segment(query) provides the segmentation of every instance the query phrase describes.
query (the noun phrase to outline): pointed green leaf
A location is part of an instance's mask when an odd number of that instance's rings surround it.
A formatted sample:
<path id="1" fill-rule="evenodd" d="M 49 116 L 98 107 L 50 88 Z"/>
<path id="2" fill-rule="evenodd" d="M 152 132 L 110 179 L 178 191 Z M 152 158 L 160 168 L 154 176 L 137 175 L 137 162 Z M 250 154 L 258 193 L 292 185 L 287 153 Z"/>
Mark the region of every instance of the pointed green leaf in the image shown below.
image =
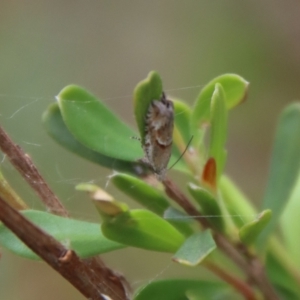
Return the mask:
<path id="1" fill-rule="evenodd" d="M 125 174 L 117 173 L 111 177 L 111 182 L 116 186 L 122 191 L 140 204 L 161 216 L 165 216 L 165 212 L 170 206 L 168 199 L 161 191 L 151 186 L 145 182 L 135 177 Z M 171 218 L 168 221 L 182 233 L 185 235 L 191 235 L 192 231 L 188 224 L 180 224 Z"/>
<path id="2" fill-rule="evenodd" d="M 225 228 L 223 227 L 225 226 L 223 220 L 221 210 L 218 203 L 216 199 L 211 193 L 204 189 L 191 183 L 188 186 L 189 191 L 201 208 L 201 212 L 206 216 L 207 216 L 207 219 L 211 224 L 213 226 L 220 231 L 223 232 Z"/>
<path id="3" fill-rule="evenodd" d="M 225 145 L 227 137 L 227 127 L 228 112 L 226 106 L 226 102 L 225 93 L 221 85 L 217 83 L 214 90 L 211 101 L 211 109 L 210 113 L 211 123 L 211 133 L 210 142 L 209 157 L 214 157 L 216 162 L 217 168 L 217 178 L 218 180 L 223 171 L 225 163 L 226 158 L 226 154 Z"/>
<path id="4" fill-rule="evenodd" d="M 148 74 L 147 78 L 140 82 L 136 87 L 134 91 L 134 112 L 139 131 L 142 142 L 144 144 L 145 130 L 145 117 L 148 111 L 150 103 L 154 100 L 158 100 L 161 98 L 163 89 L 162 88 L 162 81 L 158 73 L 153 71 Z"/>
<path id="5" fill-rule="evenodd" d="M 172 100 L 174 104 L 174 116 L 175 114 L 174 122 L 182 137 L 185 144 L 186 145 L 190 140 L 192 136 L 190 128 L 190 123 L 192 112 L 192 110 L 189 105 L 179 100 L 173 100 L 172 98 Z M 175 139 L 174 142 L 176 142 Z"/>
<path id="6" fill-rule="evenodd" d="M 27 218 L 35 224 L 71 249 L 75 250 L 78 255 L 83 258 L 93 256 L 99 254 L 108 252 L 119 249 L 124 248 L 125 246 L 110 240 L 109 240 L 102 235 L 99 224 L 86 222 L 67 218 L 60 217 L 55 215 L 40 211 L 30 210 L 22 211 L 22 212 L 26 218 Z M 20 256 L 32 259 L 40 259 L 33 252 L 8 229 L 2 224 L 0 224 L 0 244 L 7 249 Z"/>
<path id="7" fill-rule="evenodd" d="M 287 202 L 286 206 L 281 217 L 281 227 L 287 250 L 292 259 L 294 263 L 300 271 L 300 247 L 299 243 L 300 223 L 299 213 L 300 211 L 300 175 L 299 175 L 290 198 Z"/>
<path id="8" fill-rule="evenodd" d="M 210 230 L 204 230 L 206 231 L 196 233 L 189 237 L 180 248 L 176 253 L 173 260 L 182 264 L 190 266 L 195 266 L 201 263 L 212 251 L 216 249 L 216 245 L 211 233 Z"/>
<path id="9" fill-rule="evenodd" d="M 186 104 L 178 100 L 172 100 L 174 104 L 174 113 L 175 117 L 174 121 L 173 142 L 172 159 L 169 164 L 169 166 L 173 166 L 176 169 L 181 171 L 190 173 L 190 168 L 189 170 L 190 165 L 195 163 L 191 160 L 193 159 L 195 160 L 195 154 L 192 159 L 190 151 L 186 151 L 193 138 L 190 128 L 191 108 Z"/>
<path id="10" fill-rule="evenodd" d="M 249 245 L 253 244 L 256 240 L 258 236 L 270 221 L 272 215 L 272 211 L 270 210 L 265 210 L 259 214 L 256 219 L 251 222 L 246 224 L 240 228 L 239 233 L 240 239 L 244 244 Z"/>
<path id="11" fill-rule="evenodd" d="M 203 298 L 208 300 L 215 299 L 215 296 L 219 295 L 226 287 L 225 283 L 218 282 L 214 282 L 201 280 L 181 279 L 169 279 L 165 280 L 153 281 L 144 286 L 143 286 L 136 291 L 133 298 L 135 300 L 188 300 L 185 294 L 189 291 L 194 291 L 199 293 Z"/>
<path id="12" fill-rule="evenodd" d="M 70 151 L 82 157 L 100 165 L 107 168 L 111 168 L 115 170 L 124 171 L 132 173 L 136 173 L 137 170 L 143 168 L 142 165 L 137 162 L 131 162 L 118 159 L 103 155 L 86 147 L 75 139 L 66 126 L 63 120 L 57 103 L 52 103 L 44 113 L 42 119 L 45 127 L 49 135 L 58 143 Z"/>
<path id="13" fill-rule="evenodd" d="M 128 161 L 134 161 L 144 156 L 140 144 L 130 138 L 137 134 L 124 123 L 101 102 L 94 96 L 79 86 L 71 85 L 64 88 L 57 97 L 61 113 L 64 121 L 67 127 L 72 134 L 80 143 L 93 150 L 102 154 L 110 157 Z"/>
<path id="14" fill-rule="evenodd" d="M 166 196 L 162 192 L 143 181 L 135 177 L 126 174 L 118 173 L 111 177 L 111 182 L 127 195 L 133 199 L 147 208 L 160 215 L 163 215 L 164 211 L 170 206 Z"/>
<path id="15" fill-rule="evenodd" d="M 300 103 L 293 103 L 284 110 L 280 118 L 276 133 L 271 162 L 270 173 L 263 203 L 263 209 L 272 209 L 272 219 L 258 239 L 258 245 L 264 246 L 270 233 L 273 231 L 278 222 L 278 220 L 290 196 L 299 173 L 300 167 Z"/>
<path id="16" fill-rule="evenodd" d="M 200 93 L 195 103 L 192 118 L 192 127 L 193 131 L 197 131 L 198 127 L 199 127 L 205 122 L 210 121 L 210 103 L 213 92 L 215 88 L 215 83 L 220 83 L 224 89 L 227 109 L 231 109 L 241 102 L 246 98 L 249 83 L 246 80 L 239 76 L 234 74 L 224 74 L 214 79 L 205 86 Z"/>
<path id="17" fill-rule="evenodd" d="M 184 236 L 175 229 L 170 223 L 153 213 L 147 210 L 136 209 L 119 215 L 103 222 L 101 227 L 103 233 L 107 238 L 120 243 L 144 249 L 165 252 L 170 252 L 172 253 L 176 251 L 184 241 Z"/>
<path id="18" fill-rule="evenodd" d="M 137 201 L 150 209 L 154 208 L 152 209 L 160 216 L 164 215 L 164 218 L 183 234 L 186 236 L 192 235 L 193 231 L 189 224 L 184 224 L 176 218 L 174 220 L 174 214 L 168 214 L 168 217 L 165 217 L 165 212 L 169 210 L 164 211 L 160 206 L 160 200 L 166 201 L 163 205 L 165 208 L 169 206 L 168 202 L 162 193 L 138 179 L 124 174 L 118 174 L 113 176 L 119 177 L 118 178 L 117 182 L 126 190 L 126 187 L 131 187 L 132 189 L 133 184 L 137 184 L 140 193 L 139 196 L 144 200 L 140 201 L 137 197 Z M 117 215 L 128 211 L 128 206 L 124 203 L 115 201 L 111 195 L 107 194 L 104 190 L 97 186 L 93 184 L 86 183 L 82 183 L 76 186 L 77 190 L 89 192 L 91 198 L 92 198 L 95 205 L 99 213 L 103 219 L 108 220 Z M 154 193 L 155 191 L 154 195 L 148 194 L 147 196 L 147 189 L 150 187 Z M 182 213 L 181 212 L 181 216 L 184 215 L 186 220 L 191 223 L 192 219 L 187 219 L 187 216 Z M 151 196 L 156 196 L 152 199 Z M 179 212 L 177 210 L 177 217 Z M 131 194 L 129 192 L 129 197 Z"/>

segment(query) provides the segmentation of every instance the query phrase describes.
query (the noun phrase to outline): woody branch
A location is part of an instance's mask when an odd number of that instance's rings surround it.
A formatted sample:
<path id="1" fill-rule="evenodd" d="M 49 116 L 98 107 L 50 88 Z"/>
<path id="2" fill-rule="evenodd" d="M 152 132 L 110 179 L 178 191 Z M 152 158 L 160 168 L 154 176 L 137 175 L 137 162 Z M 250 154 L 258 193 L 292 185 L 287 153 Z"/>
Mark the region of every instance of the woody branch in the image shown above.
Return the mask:
<path id="1" fill-rule="evenodd" d="M 75 252 L 66 248 L 52 237 L 33 224 L 17 211 L 10 206 L 3 198 L 0 198 L 0 220 L 12 231 L 32 250 L 61 275 L 66 279 L 87 298 L 95 300 L 101 300 L 105 299 L 104 294 L 112 298 L 125 300 L 129 299 L 127 294 L 128 284 L 124 278 L 106 267 L 99 257 L 95 257 L 83 260 L 78 257 Z M 14 144 L 6 132 L 0 126 L 0 147 L 3 152 L 28 183 L 33 188 L 47 208 L 52 212 L 58 215 L 67 216 L 68 213 L 58 198 L 52 191 L 36 168 L 31 159 L 18 145 Z"/>

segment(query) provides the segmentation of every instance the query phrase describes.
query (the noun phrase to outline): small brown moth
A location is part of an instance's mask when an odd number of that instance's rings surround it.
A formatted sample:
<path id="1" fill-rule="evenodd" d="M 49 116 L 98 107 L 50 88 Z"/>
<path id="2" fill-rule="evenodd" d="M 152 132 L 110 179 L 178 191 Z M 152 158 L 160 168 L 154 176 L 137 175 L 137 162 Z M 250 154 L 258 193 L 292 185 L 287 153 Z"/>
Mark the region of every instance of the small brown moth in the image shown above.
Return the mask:
<path id="1" fill-rule="evenodd" d="M 143 160 L 145 163 L 149 164 L 157 176 L 160 181 L 164 180 L 167 169 L 167 166 L 171 155 L 172 145 L 172 139 L 174 123 L 174 109 L 173 102 L 167 99 L 164 91 L 160 100 L 153 100 L 150 105 L 146 117 L 145 138 L 142 146 L 146 156 Z"/>

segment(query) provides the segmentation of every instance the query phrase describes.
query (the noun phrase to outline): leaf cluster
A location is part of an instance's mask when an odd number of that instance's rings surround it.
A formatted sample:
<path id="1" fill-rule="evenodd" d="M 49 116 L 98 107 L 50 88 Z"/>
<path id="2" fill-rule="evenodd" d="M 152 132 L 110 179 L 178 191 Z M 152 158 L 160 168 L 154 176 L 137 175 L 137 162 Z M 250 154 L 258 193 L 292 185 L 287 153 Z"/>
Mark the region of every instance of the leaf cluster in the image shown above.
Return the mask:
<path id="1" fill-rule="evenodd" d="M 236 74 L 226 74 L 213 79 L 203 88 L 192 106 L 178 99 L 172 99 L 174 106 L 175 126 L 173 134 L 173 149 L 169 165 L 173 164 L 184 150 L 193 135 L 193 139 L 185 153 L 174 169 L 185 177 L 187 196 L 170 191 L 169 178 L 164 182 L 157 182 L 151 171 L 140 159 L 144 156 L 141 145 L 129 138 L 139 135 L 143 144 L 145 133 L 145 116 L 152 101 L 159 99 L 163 91 L 162 80 L 157 72 L 151 72 L 146 79 L 140 82 L 134 90 L 134 112 L 139 134 L 128 126 L 101 101 L 81 87 L 73 85 L 65 87 L 57 97 L 57 102 L 48 107 L 43 116 L 43 122 L 47 131 L 54 140 L 70 151 L 97 164 L 115 170 L 110 180 L 121 191 L 144 207 L 143 209 L 130 209 L 126 203 L 115 199 L 98 186 L 90 184 L 79 184 L 78 190 L 88 192 L 102 220 L 101 225 L 55 216 L 41 211 L 25 210 L 23 215 L 60 241 L 65 242 L 83 258 L 128 247 L 171 253 L 173 262 L 192 267 L 201 265 L 209 269 L 230 286 L 218 281 L 183 279 L 156 280 L 137 290 L 132 298 L 137 300 L 160 299 L 210 299 L 222 295 L 232 299 L 238 293 L 250 296 L 246 299 L 259 299 L 267 294 L 259 284 L 248 284 L 234 266 L 237 260 L 226 257 L 219 241 L 224 238 L 231 247 L 239 252 L 249 268 L 244 274 L 251 277 L 250 261 L 254 258 L 264 262 L 264 268 L 276 293 L 284 299 L 299 299 L 300 263 L 298 235 L 300 231 L 299 213 L 300 209 L 300 137 L 300 103 L 290 104 L 282 113 L 278 123 L 271 160 L 270 172 L 265 194 L 261 207 L 257 210 L 224 172 L 227 156 L 226 143 L 228 132 L 228 112 L 246 99 L 249 83 Z M 13 235 L 5 226 L 0 224 L 0 244 L 22 257 L 35 259 L 39 258 Z M 197 215 L 191 215 L 188 204 L 195 208 Z M 5 179 L 0 177 L 0 183 L 5 183 Z M 178 197 L 182 202 L 173 203 Z"/>

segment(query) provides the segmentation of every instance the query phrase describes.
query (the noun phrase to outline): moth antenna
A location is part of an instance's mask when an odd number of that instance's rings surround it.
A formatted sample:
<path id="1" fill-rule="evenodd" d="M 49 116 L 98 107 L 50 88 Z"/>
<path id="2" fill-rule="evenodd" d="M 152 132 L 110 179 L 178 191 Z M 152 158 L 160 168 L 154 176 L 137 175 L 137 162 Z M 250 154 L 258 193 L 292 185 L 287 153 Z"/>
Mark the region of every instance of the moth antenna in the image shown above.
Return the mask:
<path id="1" fill-rule="evenodd" d="M 180 160 L 186 152 L 188 148 L 192 141 L 193 137 L 193 135 L 192 135 L 185 149 L 178 159 L 173 164 L 168 170 L 172 169 Z"/>

